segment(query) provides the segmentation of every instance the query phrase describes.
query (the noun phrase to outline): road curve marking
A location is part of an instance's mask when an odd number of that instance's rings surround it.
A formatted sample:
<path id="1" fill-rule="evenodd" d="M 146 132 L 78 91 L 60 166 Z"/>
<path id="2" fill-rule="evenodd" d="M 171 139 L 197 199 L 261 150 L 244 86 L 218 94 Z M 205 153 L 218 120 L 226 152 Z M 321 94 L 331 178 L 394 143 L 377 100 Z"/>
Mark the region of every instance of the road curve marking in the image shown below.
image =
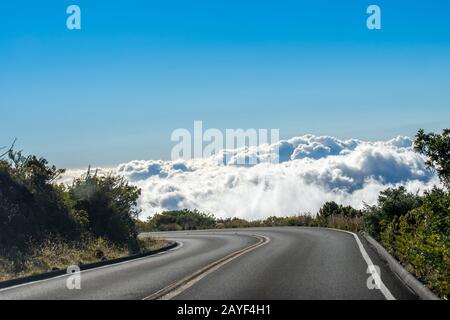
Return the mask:
<path id="1" fill-rule="evenodd" d="M 322 228 L 325 229 L 329 229 L 333 230 L 347 233 L 352 235 L 355 239 L 361 254 L 365 261 L 368 266 L 369 267 L 374 266 L 374 265 L 370 257 L 365 249 L 356 233 L 350 231 L 333 228 Z M 380 290 L 386 299 L 387 300 L 396 300 L 396 299 L 385 285 L 382 280 L 381 276 L 375 268 L 373 270 L 377 275 L 380 280 Z"/>
<path id="2" fill-rule="evenodd" d="M 251 245 L 247 247 L 234 252 L 222 258 L 211 263 L 197 271 L 180 280 L 175 282 L 164 288 L 142 299 L 143 300 L 169 300 L 175 297 L 187 289 L 191 287 L 196 283 L 206 276 L 212 273 L 224 265 L 233 260 L 260 247 L 265 245 L 270 242 L 270 238 L 262 235 L 250 234 L 250 236 L 257 238 L 259 241 L 255 244 Z"/>

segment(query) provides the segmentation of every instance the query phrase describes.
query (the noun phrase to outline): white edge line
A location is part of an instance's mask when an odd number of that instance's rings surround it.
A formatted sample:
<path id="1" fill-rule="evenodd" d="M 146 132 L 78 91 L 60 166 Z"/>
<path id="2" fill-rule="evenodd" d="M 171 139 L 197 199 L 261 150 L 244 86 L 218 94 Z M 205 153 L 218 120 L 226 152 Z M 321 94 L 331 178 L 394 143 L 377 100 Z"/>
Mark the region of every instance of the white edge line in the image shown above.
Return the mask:
<path id="1" fill-rule="evenodd" d="M 353 232 L 350 231 L 333 228 L 320 228 L 323 229 L 329 229 L 333 230 L 347 233 L 353 235 L 355 239 L 361 254 L 365 261 L 369 268 L 370 267 L 374 266 L 374 265 L 370 257 L 361 242 L 357 234 Z M 381 276 L 375 268 L 372 270 L 376 273 L 379 280 L 380 287 L 379 289 L 387 300 L 396 300 L 395 298 L 390 291 L 385 285 L 382 280 Z"/>
<path id="2" fill-rule="evenodd" d="M 179 244 L 177 246 L 168 250 L 153 254 L 143 257 L 132 259 L 125 261 L 115 263 L 88 269 L 80 271 L 80 274 L 107 268 L 118 266 L 124 264 L 130 263 L 146 259 L 173 251 L 177 250 L 183 247 L 184 243 L 180 241 L 175 241 Z M 26 286 L 50 281 L 70 276 L 70 274 L 64 274 L 45 279 L 33 281 L 20 284 L 13 286 L 0 289 L 0 293 L 3 292 L 14 289 Z"/>

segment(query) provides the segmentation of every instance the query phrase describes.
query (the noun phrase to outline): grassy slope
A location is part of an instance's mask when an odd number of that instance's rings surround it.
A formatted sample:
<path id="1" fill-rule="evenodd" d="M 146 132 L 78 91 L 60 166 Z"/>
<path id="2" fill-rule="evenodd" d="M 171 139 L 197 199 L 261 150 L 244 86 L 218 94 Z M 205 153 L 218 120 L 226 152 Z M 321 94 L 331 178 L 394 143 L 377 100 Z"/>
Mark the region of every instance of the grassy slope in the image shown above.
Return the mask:
<path id="1" fill-rule="evenodd" d="M 85 241 L 81 244 L 71 244 L 60 242 L 47 241 L 42 245 L 35 247 L 30 255 L 14 260 L 9 259 L 0 255 L 0 281 L 6 280 L 43 273 L 57 269 L 65 269 L 71 265 L 80 265 L 128 256 L 129 252 L 127 248 L 115 246 L 102 239 Z M 166 241 L 161 239 L 145 238 L 140 240 L 144 251 L 156 250 L 166 245 Z"/>

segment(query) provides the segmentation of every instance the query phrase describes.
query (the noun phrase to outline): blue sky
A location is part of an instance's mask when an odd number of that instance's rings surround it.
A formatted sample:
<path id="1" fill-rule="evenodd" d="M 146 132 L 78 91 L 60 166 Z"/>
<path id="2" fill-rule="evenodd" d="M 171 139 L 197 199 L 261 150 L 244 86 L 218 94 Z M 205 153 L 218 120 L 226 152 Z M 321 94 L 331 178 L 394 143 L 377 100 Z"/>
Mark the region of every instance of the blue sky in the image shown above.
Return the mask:
<path id="1" fill-rule="evenodd" d="M 18 146 L 26 152 L 42 155 L 59 166 L 73 167 L 114 164 L 134 159 L 168 159 L 171 150 L 170 133 L 177 128 L 192 128 L 194 120 L 203 120 L 205 127 L 228 128 L 279 128 L 283 138 L 309 133 L 332 135 L 340 138 L 383 139 L 399 135 L 413 135 L 419 127 L 437 131 L 450 124 L 450 1 L 347 0 L 343 1 L 188 0 L 156 1 L 10 1 L 0 4 L 0 145 L 6 145 L 15 137 L 19 138 Z M 371 31 L 366 28 L 366 9 L 369 4 L 378 4 L 382 11 L 382 30 Z M 71 31 L 66 28 L 66 7 L 71 4 L 80 5 L 82 13 L 82 30 Z"/>

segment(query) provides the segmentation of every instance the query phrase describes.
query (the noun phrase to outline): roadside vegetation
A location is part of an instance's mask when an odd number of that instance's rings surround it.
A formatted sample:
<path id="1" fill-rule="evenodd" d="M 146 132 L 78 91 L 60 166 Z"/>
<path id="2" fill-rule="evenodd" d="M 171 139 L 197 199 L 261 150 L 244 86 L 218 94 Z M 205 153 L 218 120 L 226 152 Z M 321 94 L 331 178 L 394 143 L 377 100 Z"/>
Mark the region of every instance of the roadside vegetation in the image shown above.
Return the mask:
<path id="1" fill-rule="evenodd" d="M 380 193 L 376 204 L 372 206 L 366 206 L 361 210 L 331 202 L 326 202 L 317 213 L 306 213 L 294 216 L 282 217 L 269 217 L 263 220 L 248 221 L 240 218 L 230 218 L 224 219 L 216 218 L 210 214 L 187 210 L 163 212 L 150 217 L 147 221 L 139 223 L 139 229 L 145 231 L 189 230 L 201 229 L 262 227 L 285 226 L 301 226 L 337 228 L 356 232 L 365 231 L 377 240 L 413 274 L 443 299 L 448 299 L 450 292 L 450 196 L 449 192 L 450 182 L 450 129 L 445 129 L 442 134 L 431 133 L 427 134 L 422 130 L 417 133 L 414 145 L 416 151 L 426 156 L 426 165 L 438 174 L 442 183 L 442 188 L 435 187 L 422 195 L 408 192 L 404 187 L 388 188 Z"/>
<path id="2" fill-rule="evenodd" d="M 240 228 L 261 227 L 292 226 L 303 226 L 328 227 L 339 228 L 352 231 L 359 231 L 363 229 L 362 211 L 346 206 L 341 206 L 334 202 L 327 202 L 315 216 L 309 213 L 300 215 L 283 217 L 272 216 L 262 220 L 254 220 L 250 221 L 239 218 L 225 218 L 227 219 L 216 218 L 210 214 L 200 212 L 196 210 L 192 211 L 188 210 L 172 211 L 162 212 L 151 217 L 145 222 L 139 222 L 138 227 L 139 231 L 143 232 L 154 231 L 168 231 L 191 230 L 214 229 Z"/>
<path id="3" fill-rule="evenodd" d="M 62 268 L 75 264 L 82 264 L 125 256 L 161 246 L 161 241 L 139 240 L 135 223 L 139 213 L 136 207 L 136 202 L 140 195 L 140 189 L 130 185 L 121 177 L 112 175 L 100 176 L 90 170 L 67 187 L 54 182 L 64 171 L 48 164 L 45 159 L 34 156 L 25 156 L 11 148 L 0 155 L 0 281 L 21 276 L 35 274 Z"/>

